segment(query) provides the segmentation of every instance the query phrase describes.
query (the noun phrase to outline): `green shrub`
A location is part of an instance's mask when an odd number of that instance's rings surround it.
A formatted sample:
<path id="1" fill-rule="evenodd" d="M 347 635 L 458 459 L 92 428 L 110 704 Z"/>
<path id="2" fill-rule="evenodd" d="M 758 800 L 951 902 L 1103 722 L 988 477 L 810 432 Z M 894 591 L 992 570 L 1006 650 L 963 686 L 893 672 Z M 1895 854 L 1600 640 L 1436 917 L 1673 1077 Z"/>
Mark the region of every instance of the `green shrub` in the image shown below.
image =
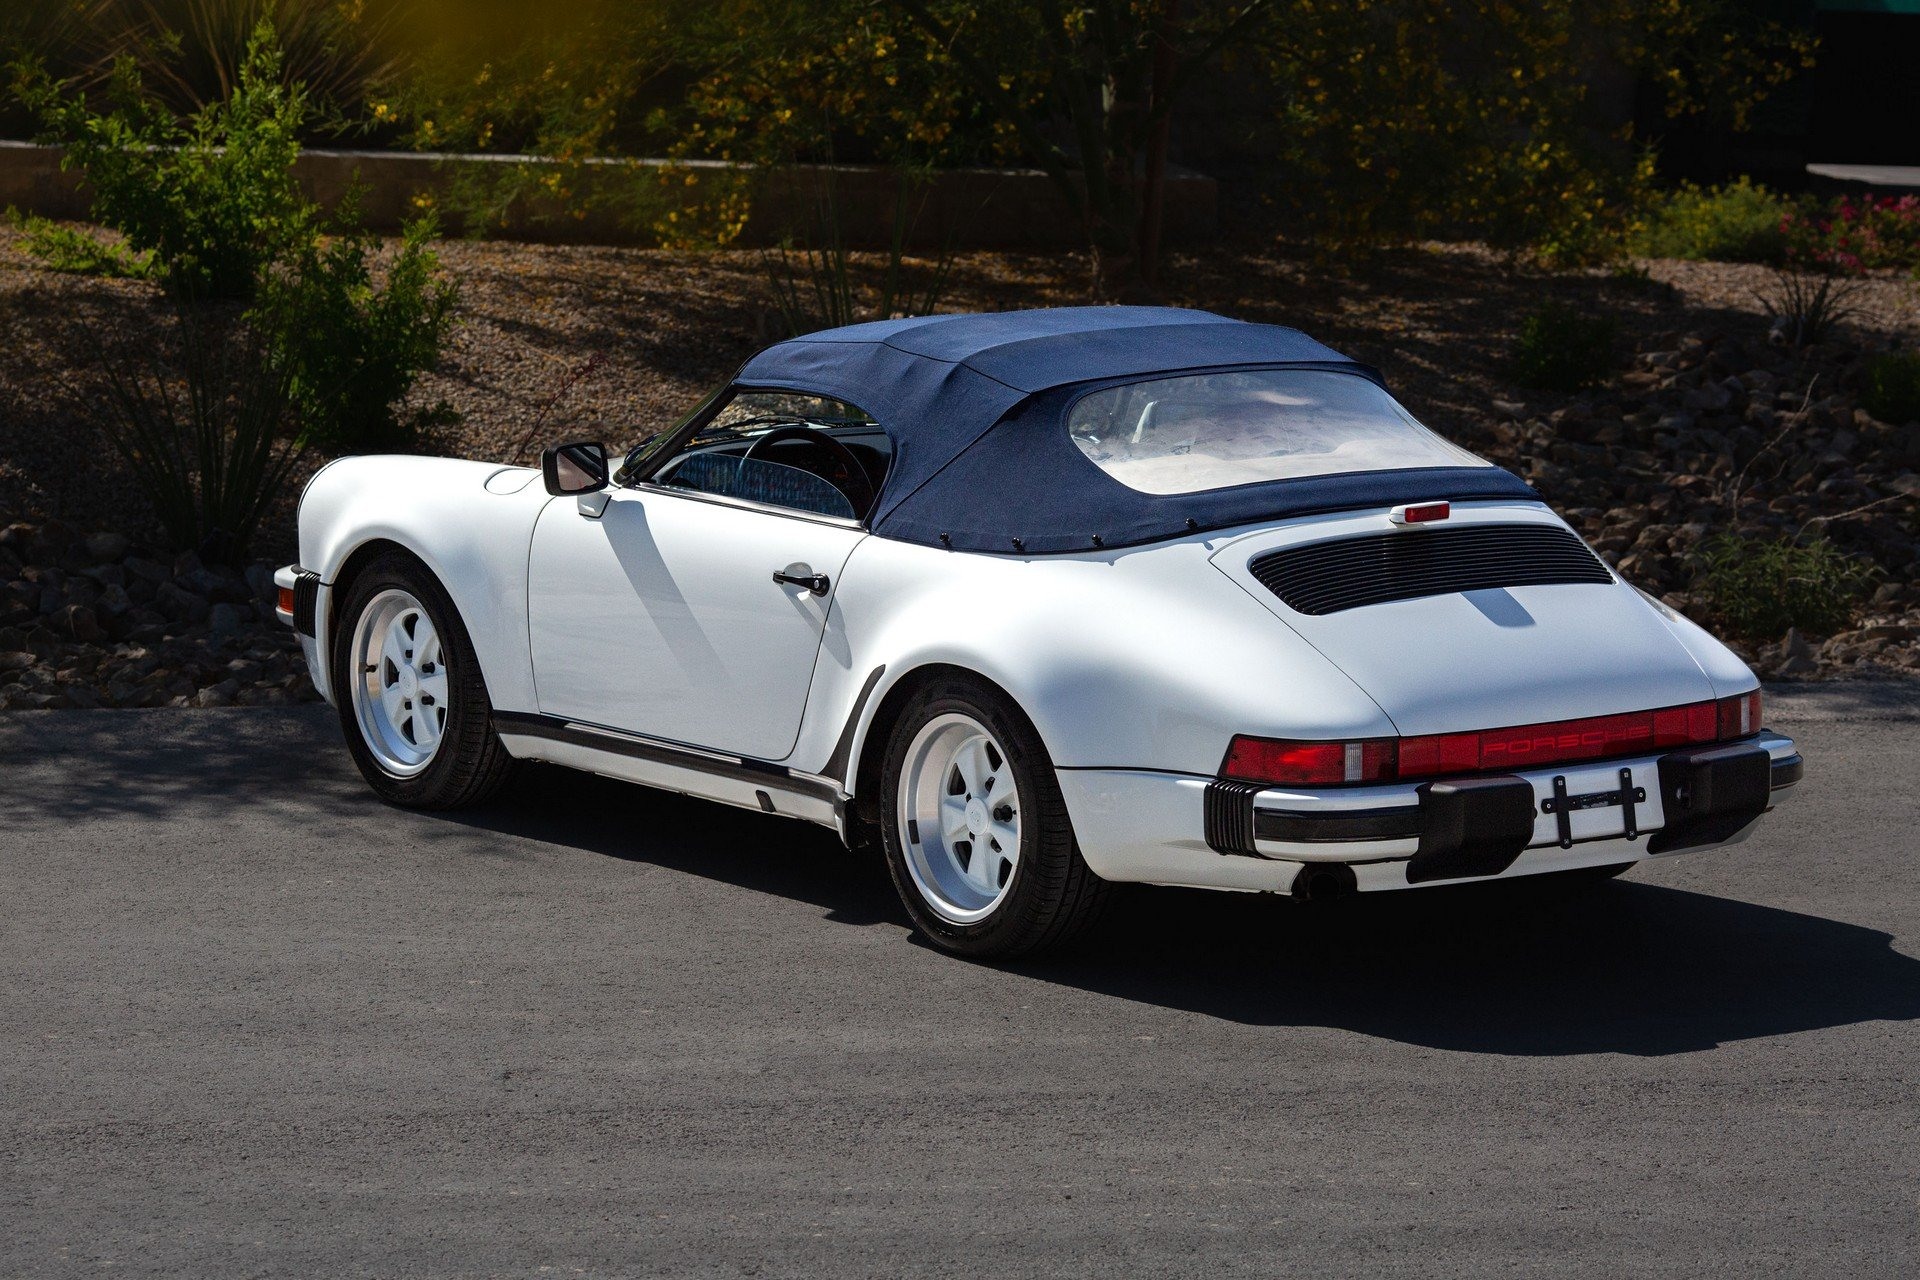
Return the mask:
<path id="1" fill-rule="evenodd" d="M 306 104 L 301 89 L 281 84 L 279 51 L 271 26 L 263 22 L 255 31 L 232 95 L 180 122 L 148 93 L 131 58 L 123 57 L 115 64 L 106 113 L 95 112 L 81 95 L 30 63 L 18 68 L 15 90 L 42 120 L 44 140 L 65 146 L 63 166 L 82 170 L 93 193 L 93 218 L 124 234 L 133 253 L 152 252 L 159 275 L 177 296 L 210 300 L 248 297 L 266 264 L 311 232 L 310 209 L 291 176 Z"/>
<path id="2" fill-rule="evenodd" d="M 114 278 L 145 278 L 153 273 L 152 252 L 133 253 L 122 243 L 107 243 L 79 228 L 63 225 L 37 215 L 23 216 L 11 207 L 7 212 L 9 222 L 23 234 L 25 250 L 53 271 Z"/>
<path id="3" fill-rule="evenodd" d="M 435 364 L 452 324 L 456 289 L 441 275 L 438 255 L 431 244 L 436 231 L 430 219 L 409 224 L 381 282 L 374 279 L 375 238 L 362 232 L 344 232 L 325 241 L 311 240 L 294 250 L 264 281 L 258 311 L 270 333 L 276 359 L 289 370 L 303 441 L 328 453 L 403 451 L 415 445 L 421 418 L 401 416 L 400 405 L 421 373 Z"/>
<path id="4" fill-rule="evenodd" d="M 1522 386 L 1551 391 L 1575 391 L 1602 381 L 1611 369 L 1617 326 L 1610 317 L 1588 315 L 1563 303 L 1549 302 L 1523 320 L 1511 357 L 1512 374 Z"/>
<path id="5" fill-rule="evenodd" d="M 320 211 L 300 193 L 292 175 L 306 98 L 300 85 L 282 85 L 274 28 L 257 25 L 232 94 L 180 122 L 143 86 L 129 59 L 116 65 L 110 108 L 103 114 L 32 66 L 19 68 L 15 84 L 87 179 L 95 220 L 119 230 L 166 285 L 179 320 L 140 361 L 106 355 L 106 430 L 176 545 L 226 559 L 240 555 L 304 447 L 375 451 L 408 448 L 422 419 L 401 419 L 398 408 L 420 373 L 434 364 L 450 327 L 454 292 L 440 272 L 430 221 L 408 226 L 390 264 L 376 280 L 377 240 L 358 229 L 356 202 L 344 206 L 332 234 L 323 234 Z M 100 243 L 76 232 L 75 238 L 47 240 L 48 251 L 79 262 Z"/>
<path id="6" fill-rule="evenodd" d="M 1920 420 L 1920 352 L 1892 352 L 1877 357 L 1868 364 L 1860 402 L 1872 416 L 1884 422 L 1899 424 Z"/>
<path id="7" fill-rule="evenodd" d="M 1784 224 L 1795 208 L 1792 202 L 1743 176 L 1732 183 L 1707 189 L 1687 182 L 1651 201 L 1630 241 L 1631 253 L 1644 257 L 1774 263 L 1782 260 L 1788 247 Z"/>
<path id="8" fill-rule="evenodd" d="M 1777 639 L 1791 627 L 1818 636 L 1843 630 L 1854 618 L 1861 599 L 1879 571 L 1870 563 L 1842 551 L 1822 535 L 1803 541 L 1789 535 L 1759 536 L 1725 533 L 1705 543 L 1697 586 L 1713 615 L 1732 635 L 1758 643 Z"/>

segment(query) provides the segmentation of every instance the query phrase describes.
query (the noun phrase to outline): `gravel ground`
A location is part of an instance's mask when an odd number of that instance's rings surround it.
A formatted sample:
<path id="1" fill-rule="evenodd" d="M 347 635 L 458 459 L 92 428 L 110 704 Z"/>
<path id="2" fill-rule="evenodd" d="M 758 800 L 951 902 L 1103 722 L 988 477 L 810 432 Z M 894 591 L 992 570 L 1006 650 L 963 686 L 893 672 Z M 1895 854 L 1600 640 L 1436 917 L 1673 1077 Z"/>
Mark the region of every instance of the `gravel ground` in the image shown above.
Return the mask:
<path id="1" fill-rule="evenodd" d="M 1800 354 L 1769 344 L 1762 301 L 1772 276 L 1764 267 L 1653 261 L 1642 276 L 1540 272 L 1474 246 L 1426 245 L 1335 268 L 1283 250 L 1222 247 L 1168 263 L 1169 301 L 1302 328 L 1382 369 L 1404 403 L 1432 426 L 1526 476 L 1631 578 L 1693 613 L 1693 550 L 1728 519 L 1730 483 L 1746 484 L 1744 519 L 1785 532 L 1819 527 L 1881 567 L 1880 587 L 1854 629 L 1836 637 L 1791 635 L 1748 652 L 1769 675 L 1886 674 L 1920 670 L 1920 425 L 1874 423 L 1857 409 L 1850 390 L 1863 354 L 1920 341 L 1920 284 L 1886 276 L 1861 283 L 1850 328 L 1831 346 Z M 779 328 L 759 255 L 460 241 L 443 246 L 446 267 L 461 287 L 460 325 L 441 364 L 416 387 L 416 407 L 447 406 L 454 420 L 433 430 L 427 452 L 527 462 L 552 438 L 590 435 L 624 447 L 671 423 Z M 10 227 L 0 230 L 0 524 L 55 515 L 78 537 L 105 530 L 141 540 L 150 530 L 139 497 L 95 427 L 99 359 L 145 347 L 165 312 L 153 285 L 61 275 L 35 265 Z M 1575 395 L 1520 391 L 1507 379 L 1505 357 L 1522 317 L 1550 297 L 1617 318 L 1622 332 L 1619 371 L 1602 387 Z M 955 262 L 946 308 L 975 310 L 1082 302 L 1086 269 L 1074 256 L 973 253 Z M 254 550 L 268 564 L 292 557 L 291 506 L 300 475 Z M 16 580 L 14 592 L 63 608 L 73 600 Z M 1868 515 L 1822 523 L 1865 504 Z"/>
<path id="2" fill-rule="evenodd" d="M 414 398 L 421 407 L 446 402 L 461 419 L 432 438 L 431 449 L 456 456 L 525 461 L 552 437 L 592 433 L 626 446 L 669 424 L 757 347 L 779 335 L 759 255 L 455 241 L 442 248 L 446 265 L 462 288 L 461 323 L 440 368 L 422 380 Z M 1624 282 L 1602 273 L 1544 274 L 1472 245 L 1430 245 L 1385 253 L 1341 270 L 1284 251 L 1224 249 L 1173 256 L 1166 271 L 1170 302 L 1299 327 L 1382 369 L 1404 402 L 1437 430 L 1478 442 L 1503 415 L 1493 402 L 1530 401 L 1548 410 L 1573 398 L 1520 393 L 1505 379 L 1502 364 L 1521 317 L 1550 295 L 1615 314 L 1633 351 L 1672 346 L 1686 333 L 1727 328 L 1765 331 L 1759 293 L 1770 278 L 1764 267 L 1662 261 L 1649 264 L 1650 284 Z M 122 526 L 135 502 L 114 479 L 117 468 L 94 429 L 88 392 L 95 351 L 142 344 L 162 315 L 155 288 L 144 283 L 75 277 L 43 270 L 21 248 L 17 231 L 0 227 L 0 506 L 60 516 L 85 530 Z M 1086 266 L 1072 255 L 971 253 L 957 259 L 944 309 L 968 310 L 1076 304 L 1085 301 Z M 1920 341 L 1920 285 L 1887 277 L 1863 283 L 1854 330 L 1863 346 Z"/>

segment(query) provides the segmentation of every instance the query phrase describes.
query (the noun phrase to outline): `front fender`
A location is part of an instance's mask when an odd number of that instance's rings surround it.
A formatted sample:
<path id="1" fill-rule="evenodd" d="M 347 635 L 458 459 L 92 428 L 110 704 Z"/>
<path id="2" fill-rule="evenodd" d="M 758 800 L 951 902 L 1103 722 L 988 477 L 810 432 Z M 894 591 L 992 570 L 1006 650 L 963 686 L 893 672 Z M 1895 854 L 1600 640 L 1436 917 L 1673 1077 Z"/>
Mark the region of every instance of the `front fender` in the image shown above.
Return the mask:
<path id="1" fill-rule="evenodd" d="M 321 575 L 323 609 L 317 647 L 320 676 L 326 671 L 333 589 L 353 553 L 378 540 L 397 544 L 422 560 L 450 595 L 470 636 L 494 705 L 503 711 L 535 709 L 527 620 L 527 564 L 533 524 L 549 498 L 535 471 L 482 462 L 409 456 L 369 456 L 342 459 L 317 472 L 302 498 L 298 517 L 301 566 Z"/>

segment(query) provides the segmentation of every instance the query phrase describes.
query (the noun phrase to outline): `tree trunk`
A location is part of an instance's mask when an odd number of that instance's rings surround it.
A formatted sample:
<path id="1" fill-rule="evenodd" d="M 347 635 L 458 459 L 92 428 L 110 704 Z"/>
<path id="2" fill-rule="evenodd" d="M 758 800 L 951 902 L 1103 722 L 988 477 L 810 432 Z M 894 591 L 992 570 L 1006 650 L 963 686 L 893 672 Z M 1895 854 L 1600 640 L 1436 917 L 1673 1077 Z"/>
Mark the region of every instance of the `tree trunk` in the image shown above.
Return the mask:
<path id="1" fill-rule="evenodd" d="M 1173 36 L 1178 22 L 1179 0 L 1164 0 L 1154 48 L 1148 109 L 1150 120 L 1141 206 L 1138 255 L 1142 280 L 1149 289 L 1157 290 L 1159 282 L 1160 248 L 1164 207 L 1164 179 L 1170 135 L 1170 95 L 1174 70 Z"/>
<path id="2" fill-rule="evenodd" d="M 1159 302 L 1159 297 L 1143 274 L 1140 253 L 1140 219 L 1131 183 L 1108 185 L 1112 196 L 1105 210 L 1091 212 L 1088 240 L 1093 270 L 1093 293 L 1095 302 L 1143 305 Z"/>

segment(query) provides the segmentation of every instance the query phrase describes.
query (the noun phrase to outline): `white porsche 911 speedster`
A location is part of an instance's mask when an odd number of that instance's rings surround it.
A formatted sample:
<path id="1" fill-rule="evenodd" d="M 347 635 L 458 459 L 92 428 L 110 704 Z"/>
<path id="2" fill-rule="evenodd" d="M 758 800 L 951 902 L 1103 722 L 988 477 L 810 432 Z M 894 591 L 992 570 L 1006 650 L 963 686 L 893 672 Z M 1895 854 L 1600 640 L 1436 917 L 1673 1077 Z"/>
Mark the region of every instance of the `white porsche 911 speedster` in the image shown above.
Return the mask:
<path id="1" fill-rule="evenodd" d="M 1063 942 L 1086 928 L 1120 881 L 1292 894 L 1300 898 L 1545 874 L 1602 878 L 1644 859 L 1741 840 L 1803 772 L 1792 741 L 1763 729 L 1756 676 L 1708 633 L 1616 576 L 1525 481 L 1422 428 L 1374 372 L 1293 330 L 1178 309 L 1102 307 L 897 319 L 826 331 L 767 347 L 682 421 L 614 460 L 601 443 L 557 443 L 534 469 L 421 457 L 347 457 L 317 473 L 299 505 L 299 564 L 279 571 L 281 615 L 301 634 L 315 685 L 338 709 L 350 753 L 376 793 L 395 804 L 441 809 L 482 802 L 522 759 L 540 760 L 834 827 L 848 843 L 878 845 L 914 924 L 953 952 L 1004 957 Z"/>

